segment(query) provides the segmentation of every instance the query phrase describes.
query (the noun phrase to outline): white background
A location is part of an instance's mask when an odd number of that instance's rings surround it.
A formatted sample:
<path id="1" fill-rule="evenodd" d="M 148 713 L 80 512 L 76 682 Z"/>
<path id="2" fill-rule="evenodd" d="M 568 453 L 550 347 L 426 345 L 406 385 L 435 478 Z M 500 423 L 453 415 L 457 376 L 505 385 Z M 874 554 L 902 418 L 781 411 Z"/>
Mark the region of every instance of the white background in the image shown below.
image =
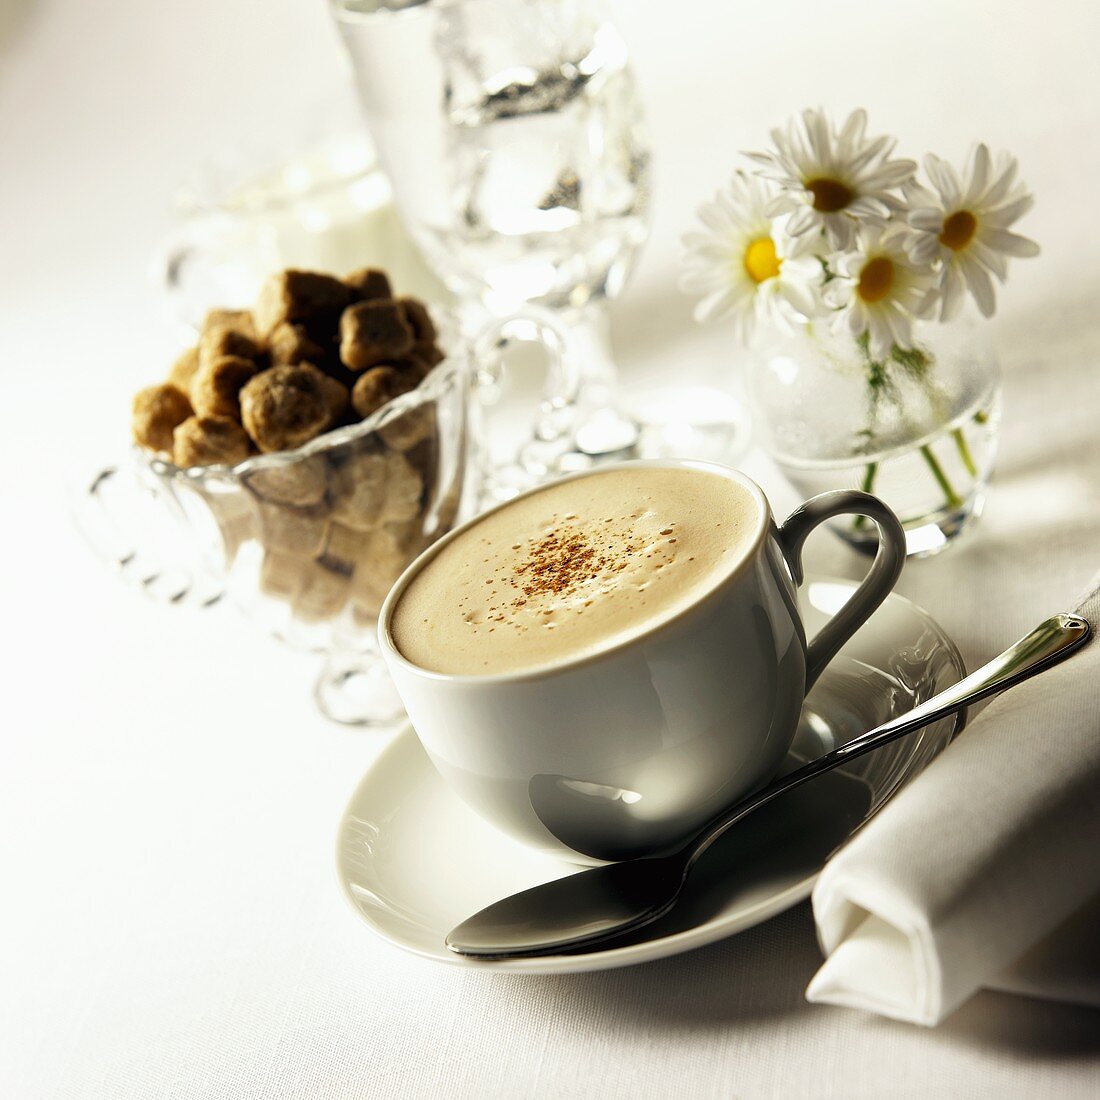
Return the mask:
<path id="1" fill-rule="evenodd" d="M 200 159 L 248 139 L 299 133 L 344 92 L 346 75 L 323 0 L 199 0 L 188 5 L 115 0 L 0 0 L 0 495 L 0 647 L 0 1094 L 6 1097 L 295 1096 L 1084 1096 L 1100 1072 L 1100 1016 L 1087 1010 L 983 993 L 934 1033 L 801 1000 L 819 958 L 806 905 L 741 937 L 677 959 L 594 976 L 525 979 L 437 968 L 374 939 L 340 899 L 331 862 L 335 827 L 346 798 L 380 746 L 376 739 L 325 725 L 309 702 L 310 661 L 266 641 L 228 611 L 199 612 L 148 605 L 108 577 L 70 533 L 64 483 L 125 444 L 130 392 L 162 374 L 176 334 L 147 273 L 148 259 L 170 222 L 170 195 Z M 1092 2 L 809 3 L 647 2 L 622 6 L 649 112 L 659 173 L 653 241 L 615 313 L 617 345 L 627 374 L 667 381 L 728 378 L 738 358 L 722 328 L 695 329 L 674 286 L 679 236 L 744 148 L 760 147 L 769 127 L 806 104 L 871 108 L 873 127 L 902 134 L 904 151 L 962 157 L 973 137 L 1015 150 L 1040 203 L 1021 228 L 1044 244 L 1042 258 L 1016 266 L 996 321 L 1008 374 L 1002 461 L 983 526 L 945 558 L 912 566 L 900 587 L 942 618 L 973 664 L 1070 600 L 1094 572 L 1100 540 L 1100 320 L 1100 65 L 1100 19 Z M 862 564 L 823 536 L 807 550 L 813 568 L 856 576 Z M 781 512 L 794 499 L 764 464 L 754 466 Z"/>

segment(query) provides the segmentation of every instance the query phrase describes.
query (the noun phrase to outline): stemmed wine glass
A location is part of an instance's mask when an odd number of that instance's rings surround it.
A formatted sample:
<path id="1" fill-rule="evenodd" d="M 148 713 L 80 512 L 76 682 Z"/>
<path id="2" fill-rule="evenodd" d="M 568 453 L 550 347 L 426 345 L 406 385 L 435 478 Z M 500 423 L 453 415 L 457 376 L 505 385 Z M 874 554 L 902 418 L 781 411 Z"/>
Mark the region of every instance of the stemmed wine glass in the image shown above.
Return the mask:
<path id="1" fill-rule="evenodd" d="M 349 54 L 367 124 L 405 226 L 431 266 L 460 300 L 473 300 L 498 317 L 531 304 L 552 312 L 567 330 L 581 382 L 573 429 L 553 439 L 532 439 L 522 451 L 524 465 L 533 476 L 560 469 L 566 452 L 602 457 L 627 455 L 637 440 L 637 424 L 617 410 L 613 396 L 616 378 L 607 325 L 607 302 L 620 291 L 647 236 L 650 155 L 626 46 L 602 0 L 331 0 Z"/>

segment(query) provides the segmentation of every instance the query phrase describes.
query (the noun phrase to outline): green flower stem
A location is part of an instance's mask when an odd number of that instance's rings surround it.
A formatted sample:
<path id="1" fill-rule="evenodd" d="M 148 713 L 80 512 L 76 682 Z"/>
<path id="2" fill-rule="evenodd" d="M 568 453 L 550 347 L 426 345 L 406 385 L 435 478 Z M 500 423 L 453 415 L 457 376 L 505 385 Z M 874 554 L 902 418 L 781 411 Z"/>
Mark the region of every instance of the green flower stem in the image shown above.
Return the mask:
<path id="1" fill-rule="evenodd" d="M 978 475 L 977 467 L 962 428 L 960 427 L 953 430 L 952 434 L 954 438 L 961 458 L 964 465 L 970 476 L 976 478 Z"/>
<path id="2" fill-rule="evenodd" d="M 952 485 L 938 460 L 932 452 L 928 444 L 920 446 L 920 451 L 936 480 L 945 494 L 948 507 L 959 507 L 963 502 Z"/>
<path id="3" fill-rule="evenodd" d="M 861 491 L 870 493 L 872 491 L 877 473 L 878 466 L 878 462 L 872 462 L 865 467 L 864 473 L 860 485 Z M 854 529 L 859 531 L 867 525 L 867 517 L 858 514 L 854 519 L 853 524 Z"/>

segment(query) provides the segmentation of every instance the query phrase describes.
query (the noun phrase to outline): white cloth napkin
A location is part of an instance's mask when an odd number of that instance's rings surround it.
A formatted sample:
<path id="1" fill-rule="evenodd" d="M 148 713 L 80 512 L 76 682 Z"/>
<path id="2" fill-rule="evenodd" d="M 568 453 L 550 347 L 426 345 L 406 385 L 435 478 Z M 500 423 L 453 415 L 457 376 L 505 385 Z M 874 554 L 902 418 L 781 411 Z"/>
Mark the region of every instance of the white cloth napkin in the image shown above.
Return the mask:
<path id="1" fill-rule="evenodd" d="M 942 755 L 827 864 L 813 893 L 814 916 L 826 960 L 807 988 L 808 1000 L 850 1006 L 925 1025 L 936 1025 L 984 985 L 1100 1005 L 1100 640 L 1095 639 L 1065 662 L 995 699 Z M 1100 573 L 1077 609 L 1100 634 Z"/>

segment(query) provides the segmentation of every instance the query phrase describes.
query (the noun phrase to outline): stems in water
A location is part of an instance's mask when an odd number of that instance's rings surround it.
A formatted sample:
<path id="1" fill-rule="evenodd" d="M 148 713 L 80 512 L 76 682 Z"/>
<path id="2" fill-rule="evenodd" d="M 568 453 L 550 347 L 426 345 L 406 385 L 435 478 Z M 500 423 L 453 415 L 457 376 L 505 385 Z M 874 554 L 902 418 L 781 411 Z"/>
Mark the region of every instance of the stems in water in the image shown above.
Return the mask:
<path id="1" fill-rule="evenodd" d="M 971 477 L 977 478 L 978 474 L 978 470 L 962 428 L 958 427 L 953 430 L 952 434 L 964 466 Z"/>
<path id="2" fill-rule="evenodd" d="M 935 455 L 931 451 L 930 446 L 926 444 L 920 447 L 920 451 L 937 482 L 945 494 L 947 505 L 953 508 L 961 506 L 963 502 L 955 490 Z"/>
<path id="3" fill-rule="evenodd" d="M 864 473 L 860 485 L 861 491 L 870 493 L 872 491 L 878 468 L 878 462 L 872 462 L 865 467 Z M 867 517 L 858 514 L 854 519 L 853 526 L 855 530 L 860 530 L 867 525 Z"/>

